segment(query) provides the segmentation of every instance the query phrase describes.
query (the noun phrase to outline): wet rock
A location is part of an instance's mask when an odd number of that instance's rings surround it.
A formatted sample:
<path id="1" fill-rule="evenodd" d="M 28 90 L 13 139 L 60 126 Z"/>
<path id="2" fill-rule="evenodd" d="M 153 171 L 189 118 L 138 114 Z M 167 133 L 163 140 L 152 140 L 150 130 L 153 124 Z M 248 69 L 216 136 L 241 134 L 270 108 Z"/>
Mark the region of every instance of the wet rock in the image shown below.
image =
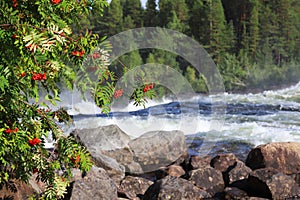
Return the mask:
<path id="1" fill-rule="evenodd" d="M 192 156 L 190 159 L 190 164 L 192 169 L 204 168 L 208 166 L 210 166 L 210 164 L 212 157 L 210 156 L 206 156 L 202 157 L 198 156 Z"/>
<path id="2" fill-rule="evenodd" d="M 224 183 L 223 179 L 222 174 L 220 171 L 215 169 L 211 167 L 207 167 L 205 168 L 201 168 L 194 170 L 193 169 L 190 173 L 190 180 L 193 184 L 209 193 L 213 196 L 218 193 L 223 191 L 224 189 Z"/>
<path id="3" fill-rule="evenodd" d="M 176 177 L 180 177 L 184 175 L 185 173 L 184 169 L 180 166 L 176 165 L 172 165 L 168 167 L 168 172 L 167 170 L 168 175 Z"/>
<path id="4" fill-rule="evenodd" d="M 148 200 L 164 200 L 168 199 L 177 200 L 199 200 L 205 198 L 209 198 L 212 196 L 205 191 L 195 186 L 190 182 L 184 179 L 176 177 L 168 176 L 158 181 L 149 187 L 144 196 L 143 199 Z"/>
<path id="5" fill-rule="evenodd" d="M 105 170 L 104 169 L 93 166 L 86 176 L 80 180 L 76 180 L 73 185 L 71 196 L 70 200 L 81 200 L 85 199 L 104 200 L 112 200 L 117 199 L 117 188 L 113 180 L 109 178 L 109 177 Z"/>
<path id="6" fill-rule="evenodd" d="M 223 174 L 224 179 L 225 183 L 229 185 L 235 182 L 247 179 L 249 175 L 252 171 L 249 167 L 247 167 L 243 162 L 239 161 L 238 161 L 237 162 L 233 168 L 230 171 Z"/>
<path id="7" fill-rule="evenodd" d="M 123 179 L 118 189 L 119 193 L 123 193 L 126 197 L 130 199 L 137 198 L 139 194 L 140 195 L 144 195 L 144 194 L 149 187 L 149 186 L 153 184 L 153 182 L 144 178 L 139 177 L 127 176 Z"/>
<path id="8" fill-rule="evenodd" d="M 225 198 L 226 200 L 239 199 L 245 198 L 247 197 L 247 193 L 245 191 L 238 189 L 240 188 L 232 187 L 226 187 L 224 190 L 225 194 Z"/>
<path id="9" fill-rule="evenodd" d="M 236 165 L 236 163 L 238 160 L 236 156 L 234 154 L 230 153 L 231 154 L 223 154 L 215 156 L 211 161 L 211 163 L 210 163 L 212 167 L 222 172 L 225 172 Z"/>
<path id="10" fill-rule="evenodd" d="M 277 169 L 285 174 L 293 174 L 300 173 L 300 142 L 278 142 L 276 143 L 271 143 L 259 146 L 251 150 L 247 157 L 246 161 L 246 165 L 253 169 L 266 168 L 271 167 Z"/>
<path id="11" fill-rule="evenodd" d="M 148 132 L 133 140 L 129 142 L 129 146 L 134 154 L 134 161 L 140 164 L 144 172 L 149 172 L 154 171 L 162 167 L 167 166 L 174 162 L 179 158 L 185 153 L 187 148 L 185 141 L 184 133 L 180 131 L 155 131 L 151 132 Z"/>
<path id="12" fill-rule="evenodd" d="M 20 200 L 27 199 L 31 196 L 35 194 L 35 191 L 33 187 L 32 189 L 32 186 L 25 183 L 21 181 L 17 180 L 12 180 L 4 184 L 3 181 L 0 185 L 0 199 L 7 200 L 5 199 Z"/>

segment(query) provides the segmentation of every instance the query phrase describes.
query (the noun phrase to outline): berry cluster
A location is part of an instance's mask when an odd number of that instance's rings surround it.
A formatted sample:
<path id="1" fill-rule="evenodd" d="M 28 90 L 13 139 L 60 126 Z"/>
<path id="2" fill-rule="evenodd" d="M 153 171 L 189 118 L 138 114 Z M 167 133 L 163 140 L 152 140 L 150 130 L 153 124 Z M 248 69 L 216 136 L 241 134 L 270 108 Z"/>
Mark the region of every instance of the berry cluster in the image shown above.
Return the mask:
<path id="1" fill-rule="evenodd" d="M 35 138 L 34 139 L 28 140 L 29 145 L 34 146 L 38 144 L 40 144 L 41 141 L 39 140 L 41 139 Z"/>
<path id="2" fill-rule="evenodd" d="M 123 94 L 123 90 L 121 89 L 117 90 L 114 92 L 114 98 L 118 98 L 122 96 Z"/>
<path id="3" fill-rule="evenodd" d="M 55 5 L 60 3 L 62 1 L 60 0 L 51 0 L 51 3 Z"/>
<path id="4" fill-rule="evenodd" d="M 36 80 L 40 81 L 48 79 L 47 78 L 46 73 L 41 74 L 41 73 L 36 74 L 38 73 L 33 73 L 32 80 L 36 81 Z"/>
<path id="5" fill-rule="evenodd" d="M 85 52 L 82 50 L 80 51 L 73 51 L 72 54 L 73 56 L 82 57 L 83 56 Z"/>
<path id="6" fill-rule="evenodd" d="M 145 93 L 154 88 L 154 84 L 152 83 L 148 84 L 150 85 L 146 84 L 143 90 Z"/>
<path id="7" fill-rule="evenodd" d="M 6 133 L 11 134 L 9 133 L 14 133 L 18 132 L 18 128 L 13 129 L 13 130 L 9 128 L 10 129 L 6 129 L 5 132 Z"/>

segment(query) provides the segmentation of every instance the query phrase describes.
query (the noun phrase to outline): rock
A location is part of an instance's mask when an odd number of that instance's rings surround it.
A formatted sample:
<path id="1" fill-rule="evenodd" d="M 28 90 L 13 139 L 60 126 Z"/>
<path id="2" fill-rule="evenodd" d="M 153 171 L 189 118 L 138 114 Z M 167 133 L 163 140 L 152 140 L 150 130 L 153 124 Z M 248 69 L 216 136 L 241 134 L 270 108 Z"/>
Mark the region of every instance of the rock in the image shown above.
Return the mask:
<path id="1" fill-rule="evenodd" d="M 118 189 L 119 193 L 123 193 L 124 195 L 130 199 L 136 198 L 138 194 L 139 195 L 144 195 L 144 194 L 149 187 L 149 186 L 153 184 L 153 182 L 151 181 L 140 177 L 126 176 L 125 179 L 123 179 Z"/>
<path id="2" fill-rule="evenodd" d="M 213 196 L 218 193 L 223 191 L 224 189 L 224 183 L 223 179 L 222 174 L 220 171 L 215 169 L 211 167 L 207 167 L 205 168 L 201 168 L 194 170 L 192 170 L 190 176 L 190 180 L 193 184 L 209 193 Z"/>
<path id="3" fill-rule="evenodd" d="M 180 131 L 151 131 L 153 132 L 148 132 L 133 140 L 129 142 L 129 145 L 134 154 L 134 161 L 140 164 L 144 172 L 149 172 L 157 170 L 161 167 L 170 165 L 174 162 L 184 154 L 187 148 L 186 146 L 184 133 Z"/>
<path id="4" fill-rule="evenodd" d="M 275 199 L 282 199 L 291 198 L 296 196 L 300 194 L 300 188 L 296 182 L 293 177 L 284 174 L 276 169 L 270 168 L 262 168 L 264 169 L 259 169 L 250 174 L 248 180 L 245 190 L 248 194 L 250 196 L 255 196 L 264 198 Z"/>
<path id="5" fill-rule="evenodd" d="M 70 200 L 80 200 L 91 199 L 98 200 L 96 199 L 103 200 L 112 200 L 117 199 L 117 188 L 113 180 L 109 178 L 109 177 L 105 170 L 104 169 L 93 166 L 86 176 L 80 180 L 75 181 L 71 190 L 72 191 Z"/>
<path id="6" fill-rule="evenodd" d="M 300 188 L 293 178 L 286 175 L 282 173 L 279 173 L 272 176 L 271 179 L 267 180 L 266 183 L 269 188 L 271 192 L 273 200 L 274 199 L 283 199 L 295 197 L 299 195 L 300 195 Z"/>
<path id="7" fill-rule="evenodd" d="M 129 136 L 121 130 L 118 126 L 114 125 L 109 125 L 107 126 L 102 126 L 97 128 L 87 129 L 78 129 L 74 130 L 71 134 L 86 146 L 89 151 L 93 150 L 97 151 L 104 150 L 108 150 L 121 149 L 128 146 L 129 141 L 131 140 Z"/>
<path id="8" fill-rule="evenodd" d="M 247 193 L 245 191 L 238 189 L 240 188 L 232 187 L 227 187 L 224 189 L 225 195 L 225 199 L 229 200 L 236 199 L 240 199 L 245 198 L 247 197 Z"/>
<path id="9" fill-rule="evenodd" d="M 203 190 L 195 186 L 190 182 L 184 179 L 176 177 L 168 176 L 166 176 L 166 177 L 158 181 L 149 187 L 144 196 L 143 199 L 148 200 L 164 200 L 168 199 L 177 200 L 199 200 L 205 198 L 209 198 L 212 196 Z"/>
<path id="10" fill-rule="evenodd" d="M 96 166 L 100 167 L 104 169 L 108 172 L 109 176 L 115 180 L 117 185 L 125 176 L 125 171 L 129 172 L 133 171 L 135 172 L 137 171 L 142 172 L 142 170 L 138 163 L 133 162 L 133 153 L 129 147 L 128 144 L 131 138 L 125 133 L 116 125 L 110 125 L 91 129 L 74 130 L 72 133 L 76 139 L 82 143 L 88 150 L 90 152 Z"/>
<path id="11" fill-rule="evenodd" d="M 115 159 L 111 158 L 100 153 L 96 154 L 98 153 L 91 152 L 91 154 L 93 158 L 94 164 L 98 167 L 105 169 L 110 178 L 112 178 L 115 182 L 117 186 L 120 182 L 125 176 L 125 168 L 124 166 L 119 164 Z"/>
<path id="12" fill-rule="evenodd" d="M 207 155 L 207 156 L 202 157 L 198 156 L 192 156 L 190 159 L 190 164 L 192 169 L 204 168 L 208 166 L 210 166 L 210 164 L 212 157 Z"/>
<path id="13" fill-rule="evenodd" d="M 18 180 L 12 180 L 6 183 L 1 183 L 0 186 L 0 199 L 6 200 L 7 199 L 20 200 L 27 199 L 31 196 L 35 194 L 35 190 L 30 185 Z"/>
<path id="14" fill-rule="evenodd" d="M 248 179 L 249 174 L 253 171 L 242 162 L 241 161 L 237 161 L 236 165 L 228 172 L 224 173 L 223 175 L 225 183 L 225 184 L 229 185 L 235 182 Z"/>
<path id="15" fill-rule="evenodd" d="M 276 143 L 271 143 L 259 146 L 251 150 L 247 157 L 246 161 L 246 165 L 252 169 L 267 168 L 271 167 L 277 169 L 285 174 L 293 174 L 300 173 L 300 142 L 278 142 Z"/>
<path id="16" fill-rule="evenodd" d="M 168 167 L 168 175 L 176 177 L 180 177 L 184 175 L 185 173 L 184 169 L 180 166 L 176 165 L 172 165 Z"/>
<path id="17" fill-rule="evenodd" d="M 236 156 L 234 154 L 230 153 L 231 154 L 221 154 L 214 157 L 211 161 L 211 163 L 210 163 L 212 167 L 222 172 L 226 172 L 226 171 L 231 169 L 235 165 L 238 160 Z"/>

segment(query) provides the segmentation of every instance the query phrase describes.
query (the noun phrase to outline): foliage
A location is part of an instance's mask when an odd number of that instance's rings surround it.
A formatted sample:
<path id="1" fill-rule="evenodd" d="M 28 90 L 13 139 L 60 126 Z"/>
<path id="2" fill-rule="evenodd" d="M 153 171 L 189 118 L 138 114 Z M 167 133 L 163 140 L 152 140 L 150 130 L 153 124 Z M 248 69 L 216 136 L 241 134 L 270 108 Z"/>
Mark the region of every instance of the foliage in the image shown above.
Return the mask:
<path id="1" fill-rule="evenodd" d="M 98 46 L 99 36 L 92 34 L 88 31 L 77 31 L 78 35 L 71 29 L 79 23 L 83 16 L 89 15 L 92 9 L 97 10 L 100 15 L 107 4 L 105 0 L 82 1 L 72 0 L 38 0 L 34 1 L 22 0 L 13 1 L 5 0 L 0 2 L 0 41 L 1 45 L 0 82 L 0 184 L 4 184 L 10 180 L 17 179 L 27 182 L 35 174 L 37 180 L 44 182 L 46 186 L 45 191 L 37 197 L 45 199 L 58 199 L 63 197 L 69 184 L 69 179 L 72 175 L 71 168 L 78 168 L 83 171 L 88 171 L 92 164 L 91 158 L 85 147 L 77 143 L 73 138 L 65 136 L 56 121 L 69 121 L 68 115 L 62 110 L 50 110 L 49 105 L 59 102 L 60 86 L 64 85 L 71 90 L 75 84 L 84 91 L 86 85 L 81 85 L 76 81 L 80 75 L 87 72 L 82 63 L 86 56 Z M 54 144 L 54 151 L 45 148 L 45 144 L 48 137 L 52 137 Z M 104 78 L 102 73 L 99 78 Z M 45 91 L 46 95 L 41 96 Z"/>

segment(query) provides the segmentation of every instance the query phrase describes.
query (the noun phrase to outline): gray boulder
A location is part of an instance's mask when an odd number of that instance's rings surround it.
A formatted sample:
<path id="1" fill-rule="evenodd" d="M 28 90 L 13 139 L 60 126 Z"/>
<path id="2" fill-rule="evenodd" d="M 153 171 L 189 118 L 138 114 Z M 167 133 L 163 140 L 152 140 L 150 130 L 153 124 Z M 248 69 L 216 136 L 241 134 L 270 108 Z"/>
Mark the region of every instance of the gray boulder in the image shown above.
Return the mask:
<path id="1" fill-rule="evenodd" d="M 185 139 L 184 133 L 180 131 L 151 131 L 153 132 L 148 132 L 133 140 L 129 142 L 130 149 L 131 149 L 134 155 L 134 161 L 140 164 L 144 172 L 149 172 L 154 171 L 162 167 L 167 166 L 171 164 L 177 160 L 183 155 L 184 155 L 187 149 Z"/>
<path id="2" fill-rule="evenodd" d="M 156 182 L 148 188 L 143 198 L 145 200 L 164 200 L 168 199 L 177 200 L 198 200 L 211 197 L 212 196 L 205 191 L 193 185 L 191 182 L 181 178 L 169 176 L 166 176 L 166 177 Z"/>
<path id="3" fill-rule="evenodd" d="M 70 200 L 84 200 L 88 199 L 101 200 L 112 200 L 117 199 L 117 188 L 113 180 L 109 178 L 109 177 L 105 170 L 104 169 L 93 166 L 91 169 L 84 178 L 75 181 L 73 185 L 71 196 Z"/>

